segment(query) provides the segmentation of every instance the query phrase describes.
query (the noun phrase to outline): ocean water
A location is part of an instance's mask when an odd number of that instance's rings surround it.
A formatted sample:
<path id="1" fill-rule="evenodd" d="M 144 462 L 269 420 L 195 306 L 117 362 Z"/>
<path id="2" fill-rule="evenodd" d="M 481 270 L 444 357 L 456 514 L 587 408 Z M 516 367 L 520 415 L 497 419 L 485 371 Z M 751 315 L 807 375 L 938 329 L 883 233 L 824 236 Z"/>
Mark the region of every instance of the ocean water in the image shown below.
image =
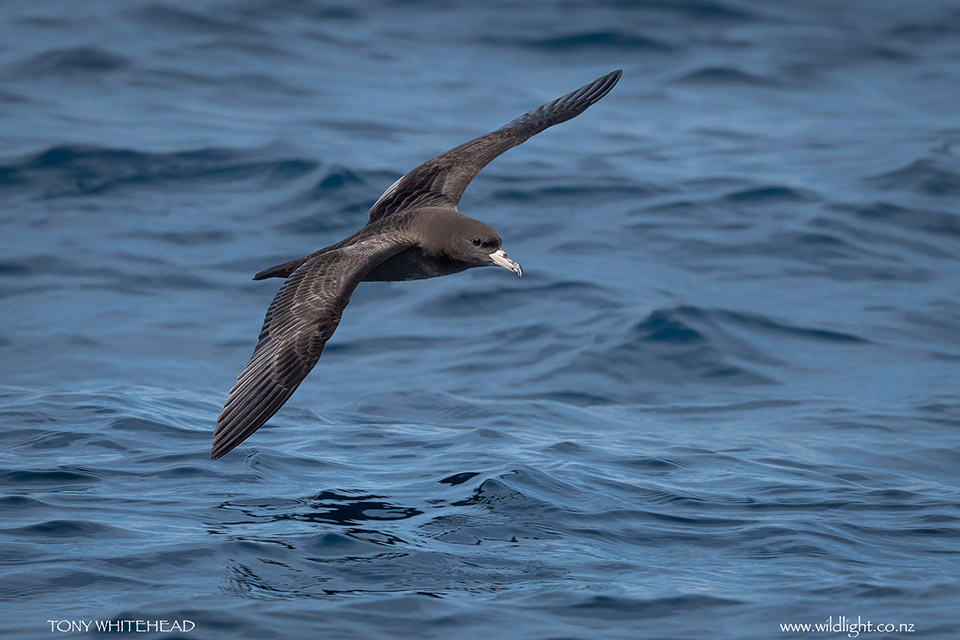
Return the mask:
<path id="1" fill-rule="evenodd" d="M 518 2 L 90 1 L 0 4 L 0 633 L 10 638 L 102 637 L 106 634 L 50 630 L 53 621 L 191 621 L 190 632 L 126 634 L 130 637 L 234 638 L 737 639 L 849 637 L 845 631 L 783 632 L 780 624 L 864 621 L 914 627 L 879 637 L 956 638 L 960 590 L 960 5 L 955 2 L 665 0 Z M 366 209 L 398 176 L 428 158 L 619 67 L 624 78 L 605 100 L 494 161 L 468 189 L 460 210 L 495 227 L 526 276 L 486 268 L 425 282 L 361 284 L 317 368 L 276 418 L 221 461 L 208 461 L 214 419 L 248 355 L 279 280 L 251 282 L 252 273 L 339 240 L 364 224 Z"/>

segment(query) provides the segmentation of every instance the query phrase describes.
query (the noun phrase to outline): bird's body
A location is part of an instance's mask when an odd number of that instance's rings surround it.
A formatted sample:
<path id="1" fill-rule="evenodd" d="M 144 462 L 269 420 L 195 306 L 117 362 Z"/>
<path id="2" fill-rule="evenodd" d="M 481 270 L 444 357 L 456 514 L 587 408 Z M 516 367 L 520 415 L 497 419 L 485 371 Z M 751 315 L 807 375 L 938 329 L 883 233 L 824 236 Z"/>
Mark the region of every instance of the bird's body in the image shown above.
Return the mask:
<path id="1" fill-rule="evenodd" d="M 574 117 L 608 93 L 621 76 L 617 70 L 577 90 L 528 113 L 497 130 L 458 146 L 416 168 L 389 187 L 371 208 L 367 225 L 347 238 L 301 258 L 261 271 L 253 279 L 280 277 L 287 278 L 268 309 L 254 352 L 231 391 L 217 422 L 210 458 L 219 458 L 237 446 L 277 412 L 319 360 L 325 344 L 335 330 L 354 289 L 362 281 L 398 281 L 438 277 L 481 266 L 503 266 L 522 276 L 520 265 L 508 258 L 501 248 L 501 237 L 490 226 L 460 213 L 456 207 L 469 182 L 489 161 L 544 129 Z"/>

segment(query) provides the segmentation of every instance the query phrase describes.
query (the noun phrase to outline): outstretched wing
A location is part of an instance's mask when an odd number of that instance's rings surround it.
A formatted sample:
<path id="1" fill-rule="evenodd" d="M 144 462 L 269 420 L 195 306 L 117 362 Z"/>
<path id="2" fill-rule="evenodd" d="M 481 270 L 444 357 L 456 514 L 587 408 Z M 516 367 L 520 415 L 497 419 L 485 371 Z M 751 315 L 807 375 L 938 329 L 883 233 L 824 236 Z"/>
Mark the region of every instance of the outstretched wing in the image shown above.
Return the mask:
<path id="1" fill-rule="evenodd" d="M 355 288 L 368 272 L 388 258 L 414 244 L 398 235 L 379 235 L 355 244 L 315 256 L 303 264 L 286 280 L 269 307 L 253 354 L 231 390 L 217 422 L 210 458 L 219 458 L 237 446 L 271 418 L 294 392 L 319 360 L 326 342 L 332 336 Z"/>
<path id="2" fill-rule="evenodd" d="M 497 130 L 456 147 L 426 162 L 408 173 L 387 189 L 369 211 L 370 223 L 408 208 L 439 204 L 457 205 L 465 189 L 479 171 L 496 157 L 547 128 L 575 117 L 606 95 L 618 81 L 622 72 L 617 70 L 523 115 Z"/>

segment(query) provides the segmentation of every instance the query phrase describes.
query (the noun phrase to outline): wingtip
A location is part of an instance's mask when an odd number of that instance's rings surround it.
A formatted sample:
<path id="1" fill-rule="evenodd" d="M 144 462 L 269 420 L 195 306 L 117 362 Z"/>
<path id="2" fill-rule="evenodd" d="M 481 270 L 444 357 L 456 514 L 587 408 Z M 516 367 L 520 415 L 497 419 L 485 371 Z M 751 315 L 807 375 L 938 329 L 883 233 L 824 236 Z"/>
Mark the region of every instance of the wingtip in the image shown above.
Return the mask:
<path id="1" fill-rule="evenodd" d="M 621 77 L 623 72 L 622 69 L 616 69 L 598 79 L 597 83 L 608 84 L 610 85 L 606 88 L 606 93 L 615 86 Z"/>
<path id="2" fill-rule="evenodd" d="M 214 438 L 211 446 L 210 457 L 211 460 L 216 460 L 223 457 L 239 445 L 245 438 L 242 438 L 238 441 L 225 437 L 221 429 L 221 422 L 219 419 L 217 427 L 214 433 Z"/>
<path id="3" fill-rule="evenodd" d="M 234 443 L 228 442 L 223 436 L 221 428 L 221 420 L 218 419 L 217 427 L 214 432 L 214 437 L 211 445 L 210 456 L 210 460 L 216 460 L 223 457 L 235 448 L 240 442 Z"/>

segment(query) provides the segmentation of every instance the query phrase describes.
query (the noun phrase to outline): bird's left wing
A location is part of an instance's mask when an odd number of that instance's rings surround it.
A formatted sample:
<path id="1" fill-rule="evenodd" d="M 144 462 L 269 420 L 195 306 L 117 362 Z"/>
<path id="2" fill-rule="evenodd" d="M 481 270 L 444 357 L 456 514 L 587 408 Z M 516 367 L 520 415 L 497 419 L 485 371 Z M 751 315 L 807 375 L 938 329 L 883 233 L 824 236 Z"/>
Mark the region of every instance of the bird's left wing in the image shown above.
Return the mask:
<path id="1" fill-rule="evenodd" d="M 398 234 L 382 234 L 354 244 L 315 256 L 302 265 L 286 280 L 269 307 L 253 354 L 231 390 L 217 422 L 210 458 L 219 458 L 237 446 L 271 418 L 290 397 L 319 360 L 326 342 L 333 334 L 356 286 L 372 269 L 399 252 L 413 246 L 413 242 Z"/>
<path id="2" fill-rule="evenodd" d="M 499 129 L 460 145 L 428 161 L 406 174 L 383 193 L 370 209 L 368 215 L 371 223 L 406 209 L 432 205 L 456 206 L 468 185 L 481 169 L 499 155 L 550 127 L 574 118 L 606 95 L 618 81 L 622 72 L 616 70 L 574 91 L 545 104 L 517 118 Z"/>

